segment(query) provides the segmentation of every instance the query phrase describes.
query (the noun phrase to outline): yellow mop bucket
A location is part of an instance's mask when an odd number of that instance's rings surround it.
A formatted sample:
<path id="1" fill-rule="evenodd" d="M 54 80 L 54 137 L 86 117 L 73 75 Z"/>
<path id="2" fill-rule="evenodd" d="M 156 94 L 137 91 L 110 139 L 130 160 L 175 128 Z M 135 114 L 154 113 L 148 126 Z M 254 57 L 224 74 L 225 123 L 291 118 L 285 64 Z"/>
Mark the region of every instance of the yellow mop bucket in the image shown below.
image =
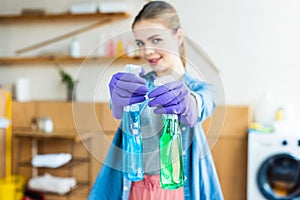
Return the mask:
<path id="1" fill-rule="evenodd" d="M 12 163 L 12 128 L 11 122 L 12 116 L 12 102 L 11 95 L 8 91 L 6 97 L 6 116 L 9 121 L 10 119 L 10 123 L 8 126 L 6 130 L 6 177 L 0 179 L 0 200 L 21 200 L 23 197 L 25 181 L 25 177 L 24 177 L 20 175 L 11 175 Z"/>

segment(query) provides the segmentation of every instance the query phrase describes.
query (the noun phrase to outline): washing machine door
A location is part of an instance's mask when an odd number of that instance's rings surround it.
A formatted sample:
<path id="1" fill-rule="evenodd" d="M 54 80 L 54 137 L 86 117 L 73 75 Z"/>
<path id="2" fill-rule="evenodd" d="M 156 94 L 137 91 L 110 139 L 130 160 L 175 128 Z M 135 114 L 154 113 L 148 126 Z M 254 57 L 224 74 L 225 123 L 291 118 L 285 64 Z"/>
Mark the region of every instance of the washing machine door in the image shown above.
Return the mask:
<path id="1" fill-rule="evenodd" d="M 296 200 L 300 199 L 300 159 L 290 154 L 278 154 L 273 156 L 272 156 L 265 160 L 262 164 L 258 171 L 257 176 L 257 180 L 258 186 L 261 192 L 266 199 L 271 200 Z"/>

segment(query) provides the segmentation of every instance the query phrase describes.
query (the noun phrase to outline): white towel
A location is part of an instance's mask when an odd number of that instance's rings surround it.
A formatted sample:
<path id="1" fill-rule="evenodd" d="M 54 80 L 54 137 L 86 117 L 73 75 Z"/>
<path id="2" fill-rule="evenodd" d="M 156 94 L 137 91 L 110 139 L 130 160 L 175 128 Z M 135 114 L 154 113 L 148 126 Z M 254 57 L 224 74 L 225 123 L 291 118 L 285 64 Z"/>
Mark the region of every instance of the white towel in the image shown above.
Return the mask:
<path id="1" fill-rule="evenodd" d="M 43 176 L 40 176 L 34 177 L 30 179 L 28 185 L 31 189 L 43 192 L 51 192 L 61 194 L 61 195 L 64 194 L 68 193 L 75 185 L 76 187 L 76 179 L 72 177 L 66 178 L 52 176 L 52 175 L 47 173 Z"/>
<path id="2" fill-rule="evenodd" d="M 68 153 L 61 153 L 57 154 L 47 154 L 35 155 L 32 160 L 31 162 L 34 167 L 41 167 L 56 168 L 61 166 L 65 164 L 71 160 L 72 159 L 72 155 Z"/>

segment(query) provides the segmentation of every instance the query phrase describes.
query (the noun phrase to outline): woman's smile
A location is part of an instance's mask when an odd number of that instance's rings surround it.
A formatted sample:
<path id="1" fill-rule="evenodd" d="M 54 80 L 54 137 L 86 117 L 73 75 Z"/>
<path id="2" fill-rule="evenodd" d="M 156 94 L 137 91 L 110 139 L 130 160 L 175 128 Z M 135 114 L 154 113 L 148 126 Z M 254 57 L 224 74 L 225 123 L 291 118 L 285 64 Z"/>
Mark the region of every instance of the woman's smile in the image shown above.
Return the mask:
<path id="1" fill-rule="evenodd" d="M 150 58 L 147 59 L 151 66 L 152 65 L 158 65 L 160 60 L 161 60 L 162 57 L 157 57 L 159 58 L 152 58 L 148 59 Z"/>

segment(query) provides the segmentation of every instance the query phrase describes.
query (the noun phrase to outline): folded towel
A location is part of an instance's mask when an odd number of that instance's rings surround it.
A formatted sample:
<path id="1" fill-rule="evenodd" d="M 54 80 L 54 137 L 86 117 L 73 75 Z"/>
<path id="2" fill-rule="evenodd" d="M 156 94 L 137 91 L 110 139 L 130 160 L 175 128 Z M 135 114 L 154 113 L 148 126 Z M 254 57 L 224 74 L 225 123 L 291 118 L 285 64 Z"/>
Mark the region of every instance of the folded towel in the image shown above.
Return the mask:
<path id="1" fill-rule="evenodd" d="M 76 187 L 76 179 L 72 177 L 66 178 L 52 176 L 52 175 L 47 173 L 43 176 L 39 176 L 31 178 L 28 183 L 29 188 L 35 190 L 43 192 L 51 192 L 61 194 L 61 195 L 64 194 L 68 193 L 75 185 Z"/>
<path id="2" fill-rule="evenodd" d="M 41 167 L 56 168 L 61 166 L 65 164 L 71 160 L 72 158 L 71 154 L 67 153 L 61 153 L 57 154 L 49 154 L 35 155 L 32 160 L 31 162 L 34 167 Z"/>

